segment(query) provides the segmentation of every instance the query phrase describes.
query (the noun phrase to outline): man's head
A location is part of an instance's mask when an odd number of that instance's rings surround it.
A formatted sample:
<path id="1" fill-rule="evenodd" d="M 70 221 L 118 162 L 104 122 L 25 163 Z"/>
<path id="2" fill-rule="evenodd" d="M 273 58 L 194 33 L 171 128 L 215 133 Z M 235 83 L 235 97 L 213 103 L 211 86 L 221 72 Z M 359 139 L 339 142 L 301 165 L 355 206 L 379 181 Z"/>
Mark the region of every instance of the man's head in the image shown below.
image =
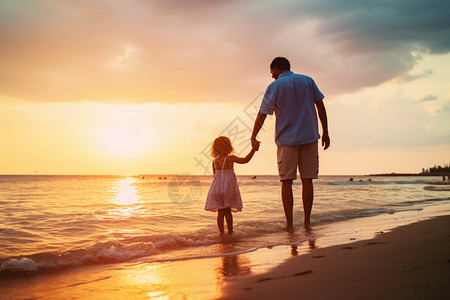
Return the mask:
<path id="1" fill-rule="evenodd" d="M 272 62 L 270 65 L 270 71 L 272 75 L 272 77 L 276 80 L 280 74 L 281 74 L 287 71 L 290 71 L 290 63 L 286 58 L 282 57 L 276 57 Z"/>

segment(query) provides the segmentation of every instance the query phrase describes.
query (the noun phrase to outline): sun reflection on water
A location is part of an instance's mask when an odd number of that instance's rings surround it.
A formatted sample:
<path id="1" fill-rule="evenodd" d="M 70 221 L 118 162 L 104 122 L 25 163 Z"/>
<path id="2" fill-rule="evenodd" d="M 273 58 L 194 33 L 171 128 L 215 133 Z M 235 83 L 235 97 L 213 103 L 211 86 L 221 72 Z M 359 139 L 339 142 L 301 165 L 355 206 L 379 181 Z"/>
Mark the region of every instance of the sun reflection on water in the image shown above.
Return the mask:
<path id="1" fill-rule="evenodd" d="M 128 177 L 120 180 L 115 188 L 117 192 L 116 196 L 113 198 L 113 202 L 118 205 L 131 205 L 136 203 L 140 200 L 140 196 L 137 191 L 136 186 L 136 179 L 132 177 Z"/>

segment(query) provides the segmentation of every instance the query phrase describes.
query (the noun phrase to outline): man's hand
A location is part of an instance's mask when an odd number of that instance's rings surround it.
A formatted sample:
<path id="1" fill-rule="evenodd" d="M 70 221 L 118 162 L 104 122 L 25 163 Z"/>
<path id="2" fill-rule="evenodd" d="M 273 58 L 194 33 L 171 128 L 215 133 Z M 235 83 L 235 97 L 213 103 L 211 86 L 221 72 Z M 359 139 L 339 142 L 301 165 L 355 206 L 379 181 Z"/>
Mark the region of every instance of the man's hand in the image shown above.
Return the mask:
<path id="1" fill-rule="evenodd" d="M 255 149 L 253 150 L 258 151 L 260 146 L 260 141 L 259 141 L 255 138 L 251 140 L 252 149 Z"/>
<path id="2" fill-rule="evenodd" d="M 266 114 L 259 112 L 255 120 L 253 131 L 250 139 L 252 143 L 252 147 L 255 142 L 259 142 L 258 143 L 260 142 L 256 140 L 256 138 L 260 130 L 263 125 L 266 118 Z"/>
<path id="3" fill-rule="evenodd" d="M 328 134 L 328 133 L 322 135 L 322 145 L 324 148 L 325 151 L 330 145 L 330 138 Z"/>
<path id="4" fill-rule="evenodd" d="M 328 133 L 328 123 L 326 110 L 324 105 L 323 100 L 320 100 L 315 103 L 317 108 L 319 118 L 321 122 L 322 126 L 322 145 L 325 151 L 330 145 L 330 139 Z"/>

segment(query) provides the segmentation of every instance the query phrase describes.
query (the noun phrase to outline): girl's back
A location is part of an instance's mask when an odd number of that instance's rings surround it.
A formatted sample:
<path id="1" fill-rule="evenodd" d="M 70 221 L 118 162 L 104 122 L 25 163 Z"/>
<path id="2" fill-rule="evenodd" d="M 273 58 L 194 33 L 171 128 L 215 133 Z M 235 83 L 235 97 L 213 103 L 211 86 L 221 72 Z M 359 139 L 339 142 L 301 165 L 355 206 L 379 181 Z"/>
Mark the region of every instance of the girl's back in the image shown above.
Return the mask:
<path id="1" fill-rule="evenodd" d="M 219 157 L 214 160 L 215 168 L 216 172 L 218 170 L 226 170 L 233 169 L 233 162 L 230 158 L 229 160 L 229 156 L 225 156 L 227 157 Z"/>

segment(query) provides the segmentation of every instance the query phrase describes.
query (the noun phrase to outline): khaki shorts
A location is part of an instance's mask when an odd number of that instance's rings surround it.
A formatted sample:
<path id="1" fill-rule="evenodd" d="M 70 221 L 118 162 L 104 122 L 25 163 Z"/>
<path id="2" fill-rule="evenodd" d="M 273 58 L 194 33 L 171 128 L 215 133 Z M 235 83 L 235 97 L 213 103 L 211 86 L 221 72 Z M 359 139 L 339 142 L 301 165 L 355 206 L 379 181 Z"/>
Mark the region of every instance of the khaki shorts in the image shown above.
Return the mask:
<path id="1" fill-rule="evenodd" d="M 318 141 L 315 142 L 297 146 L 278 146 L 277 153 L 277 159 L 280 181 L 287 180 L 293 180 L 297 179 L 297 166 L 300 173 L 300 177 L 306 179 L 317 179 L 318 177 L 319 162 L 318 151 Z"/>

